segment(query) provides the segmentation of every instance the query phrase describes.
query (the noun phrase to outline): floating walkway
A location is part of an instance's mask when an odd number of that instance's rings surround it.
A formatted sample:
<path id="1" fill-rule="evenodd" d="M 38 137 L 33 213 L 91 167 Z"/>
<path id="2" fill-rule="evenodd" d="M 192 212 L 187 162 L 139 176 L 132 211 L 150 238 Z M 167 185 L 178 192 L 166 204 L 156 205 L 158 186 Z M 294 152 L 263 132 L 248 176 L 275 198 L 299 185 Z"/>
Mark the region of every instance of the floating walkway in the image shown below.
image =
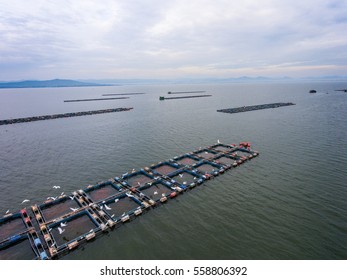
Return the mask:
<path id="1" fill-rule="evenodd" d="M 20 123 L 37 121 L 55 119 L 61 118 L 65 118 L 81 116 L 91 115 L 109 113 L 127 111 L 134 109 L 132 108 L 116 108 L 112 109 L 107 109 L 91 111 L 75 112 L 71 113 L 57 114 L 50 115 L 36 116 L 24 118 L 10 119 L 0 120 L 0 125 L 6 125 Z"/>
<path id="2" fill-rule="evenodd" d="M 208 97 L 213 96 L 211 95 L 195 95 L 193 96 L 187 96 L 171 97 L 167 97 L 161 96 L 160 95 L 159 100 L 163 100 L 178 99 L 193 98 Z"/>
<path id="3" fill-rule="evenodd" d="M 113 98 L 100 98 L 86 99 L 82 99 L 68 100 L 64 100 L 64 102 L 78 102 L 93 101 L 109 100 L 123 99 L 127 99 L 130 97 L 115 97 Z"/>
<path id="4" fill-rule="evenodd" d="M 24 208 L 15 213 L 9 213 L 0 219 L 0 259 L 57 259 L 62 257 L 83 244 L 87 243 L 127 222 L 191 189 L 200 185 L 204 182 L 221 174 L 230 169 L 236 167 L 257 156 L 259 152 L 251 151 L 249 142 L 242 142 L 238 145 L 234 144 L 227 145 L 219 143 L 187 153 L 136 171 L 128 172 L 105 181 L 78 190 L 68 195 L 63 194 L 57 198 L 51 197 L 42 203 L 32 205 L 30 209 Z"/>
<path id="5" fill-rule="evenodd" d="M 183 91 L 173 92 L 169 91 L 168 94 L 179 94 L 194 93 L 202 93 L 207 91 Z"/>
<path id="6" fill-rule="evenodd" d="M 249 106 L 245 106 L 236 108 L 222 109 L 216 111 L 218 112 L 229 113 L 231 114 L 257 110 L 261 110 L 265 109 L 276 108 L 284 106 L 288 106 L 295 105 L 294 103 L 270 103 L 272 104 L 268 104 Z"/>

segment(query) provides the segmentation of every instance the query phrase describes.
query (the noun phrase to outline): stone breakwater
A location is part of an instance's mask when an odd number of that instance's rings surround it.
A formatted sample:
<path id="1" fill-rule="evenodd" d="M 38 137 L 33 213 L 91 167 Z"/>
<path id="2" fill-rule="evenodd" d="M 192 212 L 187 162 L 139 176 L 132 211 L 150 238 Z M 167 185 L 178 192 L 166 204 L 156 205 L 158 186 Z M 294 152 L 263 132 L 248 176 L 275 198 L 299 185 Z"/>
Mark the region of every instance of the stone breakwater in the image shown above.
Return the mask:
<path id="1" fill-rule="evenodd" d="M 193 96 L 184 96 L 172 97 L 168 97 L 160 96 L 159 100 L 164 100 L 179 99 L 183 99 L 194 98 L 209 97 L 213 95 L 195 95 Z"/>
<path id="2" fill-rule="evenodd" d="M 250 111 L 267 109 L 276 108 L 284 106 L 288 106 L 295 105 L 294 103 L 271 103 L 269 104 L 256 105 L 250 106 L 246 106 L 234 108 L 224 109 L 217 110 L 217 112 L 230 113 L 230 114 L 237 113 L 245 112 Z"/>
<path id="3" fill-rule="evenodd" d="M 0 120 L 0 125 L 6 125 L 20 123 L 30 122 L 44 120 L 56 119 L 61 118 L 65 118 L 81 116 L 100 114 L 117 112 L 128 111 L 134 109 L 132 108 L 114 108 L 112 109 L 108 109 L 89 111 L 76 112 L 59 114 L 37 116 L 22 118 L 10 119 Z"/>

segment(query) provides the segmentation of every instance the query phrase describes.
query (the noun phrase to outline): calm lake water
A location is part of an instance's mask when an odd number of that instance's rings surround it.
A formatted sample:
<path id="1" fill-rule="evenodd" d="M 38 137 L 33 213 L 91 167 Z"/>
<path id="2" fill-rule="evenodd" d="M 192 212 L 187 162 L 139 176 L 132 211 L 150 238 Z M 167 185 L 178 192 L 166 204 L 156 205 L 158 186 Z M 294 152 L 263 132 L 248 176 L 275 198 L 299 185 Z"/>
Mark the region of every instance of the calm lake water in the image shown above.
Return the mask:
<path id="1" fill-rule="evenodd" d="M 224 143 L 252 142 L 252 148 L 261 152 L 259 157 L 210 181 L 191 191 L 103 236 L 68 255 L 63 259 L 325 259 L 347 259 L 347 94 L 333 90 L 347 87 L 347 83 L 321 83 L 182 85 L 158 85 L 70 88 L 24 89 L 0 89 L 0 119 L 122 107 L 134 107 L 133 111 L 0 126 L 0 216 L 8 210 L 15 212 L 23 207 L 21 203 L 25 198 L 31 201 L 27 206 L 41 203 L 49 196 L 56 196 L 63 191 L 67 194 L 91 184 L 117 176 L 133 169 L 139 169 L 201 147 L 216 143 L 218 139 Z M 217 113 L 218 109 L 275 102 L 294 102 L 293 106 L 235 114 Z M 208 98 L 159 101 L 159 97 L 170 91 L 181 91 L 204 90 L 213 96 Z M 143 92 L 147 94 L 132 96 L 128 99 L 90 102 L 64 103 L 65 99 L 100 98 L 102 94 Z M 317 89 L 317 94 L 309 94 L 309 89 Z M 53 185 L 60 185 L 61 189 L 52 189 Z"/>

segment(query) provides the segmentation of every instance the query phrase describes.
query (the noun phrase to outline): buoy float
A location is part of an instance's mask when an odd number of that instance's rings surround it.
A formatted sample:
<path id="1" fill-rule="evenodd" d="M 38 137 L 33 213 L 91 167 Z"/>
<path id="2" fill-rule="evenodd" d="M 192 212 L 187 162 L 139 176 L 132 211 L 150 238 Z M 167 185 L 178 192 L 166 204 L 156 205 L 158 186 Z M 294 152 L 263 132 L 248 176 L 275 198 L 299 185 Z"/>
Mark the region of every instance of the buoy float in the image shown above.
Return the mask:
<path id="1" fill-rule="evenodd" d="M 173 198 L 177 196 L 177 193 L 175 192 L 171 192 L 170 194 L 170 198 Z"/>

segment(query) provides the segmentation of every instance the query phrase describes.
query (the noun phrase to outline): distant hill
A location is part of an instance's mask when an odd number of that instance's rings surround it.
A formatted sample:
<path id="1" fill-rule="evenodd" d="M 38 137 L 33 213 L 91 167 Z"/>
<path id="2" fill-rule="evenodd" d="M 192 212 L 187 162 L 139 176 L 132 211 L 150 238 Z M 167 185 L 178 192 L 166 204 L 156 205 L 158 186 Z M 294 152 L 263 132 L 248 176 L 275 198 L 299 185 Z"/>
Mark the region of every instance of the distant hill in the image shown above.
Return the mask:
<path id="1" fill-rule="evenodd" d="M 276 82 L 280 83 L 285 82 L 285 83 L 290 82 L 330 81 L 339 81 L 343 82 L 347 81 L 347 76 L 326 76 L 304 77 L 291 77 L 287 76 L 275 77 L 257 76 L 253 77 L 247 76 L 243 76 L 239 77 L 235 77 L 219 78 L 213 77 L 191 78 L 184 78 L 162 79 L 95 79 L 83 80 L 84 82 L 101 83 L 106 83 L 110 85 L 118 85 L 149 84 L 206 84 L 233 83 L 271 83 Z"/>
<path id="2" fill-rule="evenodd" d="M 52 80 L 37 81 L 35 80 L 22 81 L 14 82 L 1 82 L 0 84 L 0 88 L 33 88 L 64 87 L 77 87 L 98 86 L 106 86 L 106 84 L 102 84 L 87 82 L 82 82 L 73 80 L 61 79 L 54 79 Z"/>
<path id="3" fill-rule="evenodd" d="M 296 78 L 284 76 L 285 77 L 269 77 L 257 76 L 255 77 L 244 76 L 240 77 L 218 78 L 209 77 L 197 78 L 185 78 L 163 79 L 92 79 L 77 81 L 73 80 L 61 79 L 47 80 L 41 81 L 35 80 L 11 82 L 0 82 L 0 89 L 5 88 L 37 88 L 60 87 L 77 87 L 100 86 L 116 86 L 125 85 L 158 84 L 185 84 L 230 83 L 260 83 L 283 82 L 296 82 L 319 81 L 347 81 L 347 76 L 326 76 L 306 77 Z"/>

